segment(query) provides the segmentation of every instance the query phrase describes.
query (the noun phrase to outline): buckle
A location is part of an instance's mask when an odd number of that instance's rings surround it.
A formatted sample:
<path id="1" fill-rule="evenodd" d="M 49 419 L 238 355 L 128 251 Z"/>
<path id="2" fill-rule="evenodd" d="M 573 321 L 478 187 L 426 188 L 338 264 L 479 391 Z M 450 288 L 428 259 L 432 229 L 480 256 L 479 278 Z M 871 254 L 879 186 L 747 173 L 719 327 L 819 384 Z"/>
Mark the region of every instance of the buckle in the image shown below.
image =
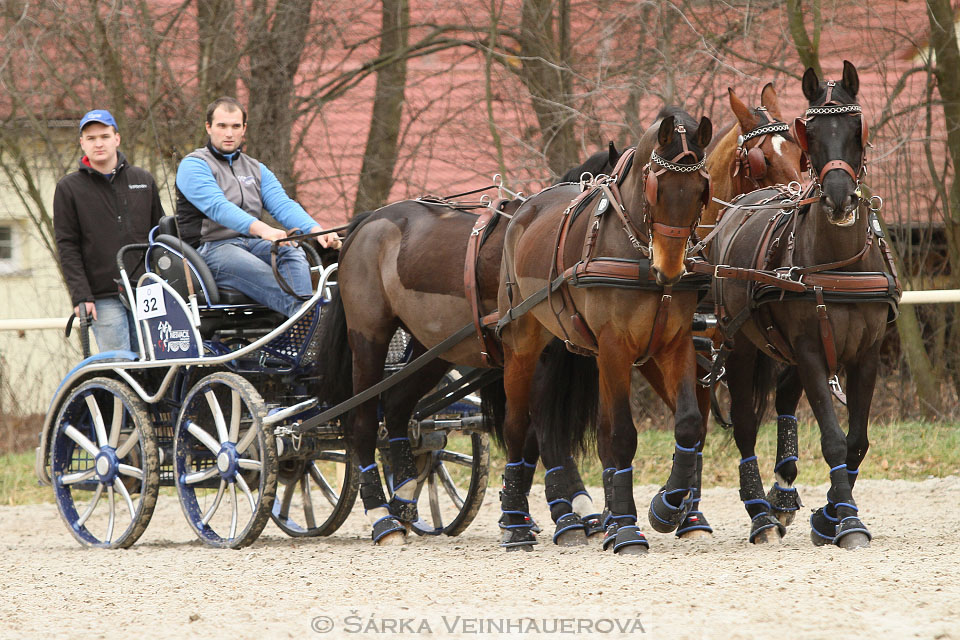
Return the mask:
<path id="1" fill-rule="evenodd" d="M 715 265 L 713 276 L 716 279 L 726 279 L 728 276 L 719 276 L 719 269 L 724 268 L 730 268 L 729 265 L 721 264 Z"/>

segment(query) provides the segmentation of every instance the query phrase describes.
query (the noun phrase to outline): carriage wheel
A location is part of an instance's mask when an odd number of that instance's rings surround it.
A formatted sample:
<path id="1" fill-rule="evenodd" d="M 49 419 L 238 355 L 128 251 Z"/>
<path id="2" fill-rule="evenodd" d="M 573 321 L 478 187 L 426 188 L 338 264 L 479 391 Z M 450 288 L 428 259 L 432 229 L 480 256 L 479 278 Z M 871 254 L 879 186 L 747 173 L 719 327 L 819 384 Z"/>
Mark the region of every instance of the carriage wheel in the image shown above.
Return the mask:
<path id="1" fill-rule="evenodd" d="M 315 459 L 282 461 L 280 465 L 277 495 L 270 515 L 277 526 L 288 535 L 295 537 L 327 536 L 336 531 L 350 514 L 358 493 L 358 466 L 350 463 L 351 457 L 348 451 L 322 451 Z"/>
<path id="2" fill-rule="evenodd" d="M 275 438 L 264 430 L 262 420 L 266 413 L 265 405 L 260 395 L 248 381 L 233 372 L 218 372 L 203 378 L 189 391 L 177 422 L 174 438 L 174 474 L 181 507 L 191 528 L 206 545 L 224 548 L 241 548 L 255 541 L 266 524 L 274 501 L 277 481 L 277 458 Z"/>
<path id="3" fill-rule="evenodd" d="M 153 427 L 145 405 L 128 386 L 111 378 L 93 378 L 78 386 L 63 404 L 56 421 L 52 444 L 52 483 L 59 512 L 72 534 L 82 545 L 107 548 L 125 548 L 131 546 L 143 533 L 154 511 L 159 488 L 159 454 Z"/>
<path id="4" fill-rule="evenodd" d="M 458 535 L 466 529 L 476 516 L 484 498 L 488 479 L 489 457 L 489 437 L 485 432 L 448 432 L 447 442 L 444 448 L 427 452 L 416 456 L 418 474 L 416 492 L 419 520 L 411 524 L 412 531 L 420 535 Z M 386 485 L 392 496 L 392 478 L 388 477 Z M 389 450 L 382 452 L 381 459 L 385 461 L 389 459 Z M 383 464 L 384 471 L 389 472 L 389 465 Z"/>

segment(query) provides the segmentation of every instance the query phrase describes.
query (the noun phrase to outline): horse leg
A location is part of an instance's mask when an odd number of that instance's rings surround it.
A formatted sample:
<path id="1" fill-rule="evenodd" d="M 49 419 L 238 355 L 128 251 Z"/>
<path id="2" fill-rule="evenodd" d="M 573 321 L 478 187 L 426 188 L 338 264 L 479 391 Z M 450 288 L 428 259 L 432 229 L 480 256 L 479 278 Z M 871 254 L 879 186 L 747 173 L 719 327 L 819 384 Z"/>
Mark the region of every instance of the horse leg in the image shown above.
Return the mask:
<path id="1" fill-rule="evenodd" d="M 710 407 L 710 389 L 704 387 L 698 383 L 696 389 L 697 406 L 701 416 L 699 440 L 700 444 L 697 450 L 696 472 L 687 502 L 688 508 L 683 520 L 677 528 L 676 537 L 683 539 L 694 539 L 712 536 L 713 530 L 706 518 L 699 508 L 701 497 L 703 458 L 703 448 L 705 443 Z M 650 360 L 640 368 L 643 374 L 656 392 L 666 403 L 675 402 L 665 387 L 663 373 L 656 364 L 656 360 Z M 675 406 L 670 406 L 671 411 L 675 411 Z"/>
<path id="2" fill-rule="evenodd" d="M 522 470 L 520 490 L 527 496 L 529 495 L 540 454 L 538 435 L 534 429 L 528 429 L 527 436 L 524 444 L 522 458 Z M 531 531 L 540 534 L 541 530 L 531 515 Z M 508 517 L 506 514 L 502 514 L 499 523 L 502 529 L 506 527 Z"/>
<path id="3" fill-rule="evenodd" d="M 578 516 L 588 538 L 604 532 L 601 515 L 597 510 L 589 493 L 586 489 L 577 465 L 573 457 L 568 455 L 565 465 L 567 480 L 567 494 L 572 504 L 573 512 Z"/>
<path id="4" fill-rule="evenodd" d="M 504 470 L 501 497 L 502 518 L 499 525 L 503 531 L 501 546 L 509 551 L 519 549 L 530 551 L 537 542 L 535 534 L 532 530 L 533 522 L 529 513 L 528 497 L 529 485 L 524 476 L 532 478 L 532 469 L 524 464 L 523 453 L 530 422 L 529 412 L 531 387 L 539 351 L 518 353 L 505 343 L 504 387 L 507 399 L 503 433 L 507 459 Z"/>
<path id="5" fill-rule="evenodd" d="M 846 548 L 869 546 L 870 534 L 858 517 L 847 468 L 848 452 L 846 438 L 838 422 L 828 384 L 827 370 L 818 344 L 812 341 L 798 341 L 797 348 L 798 372 L 811 407 L 817 419 L 821 434 L 821 446 L 824 458 L 830 467 L 831 486 L 827 494 L 827 503 L 811 515 L 811 541 L 818 546 L 833 543 Z M 866 376 L 861 375 L 857 382 L 862 385 Z"/>
<path id="6" fill-rule="evenodd" d="M 598 448 L 605 468 L 604 473 L 605 494 L 609 513 L 605 519 L 607 526 L 603 541 L 603 550 L 612 548 L 615 553 L 623 555 L 639 555 L 647 552 L 649 544 L 637 525 L 637 513 L 633 494 L 632 463 L 637 448 L 637 436 L 629 405 L 632 360 L 624 356 L 630 352 L 615 341 L 598 336 L 600 343 L 600 352 L 597 359 L 601 408 Z"/>
<path id="7" fill-rule="evenodd" d="M 793 486 L 798 473 L 797 465 L 798 459 L 798 423 L 795 415 L 803 390 L 796 368 L 791 366 L 784 370 L 778 378 L 775 401 L 777 413 L 777 456 L 774 468 L 775 481 L 766 497 L 772 508 L 774 514 L 785 527 L 792 523 L 797 512 L 802 505 L 797 489 Z"/>
<path id="8" fill-rule="evenodd" d="M 383 490 L 380 473 L 375 458 L 379 426 L 377 417 L 378 399 L 373 399 L 358 406 L 353 412 L 352 427 L 346 434 L 357 456 L 360 469 L 359 488 L 365 512 L 371 524 L 373 542 L 379 545 L 405 544 L 406 530 L 399 520 L 391 514 Z M 352 328 L 349 332 L 350 347 L 353 353 L 353 377 L 354 389 L 357 393 L 381 381 L 391 332 L 387 331 L 371 340 Z"/>
<path id="9" fill-rule="evenodd" d="M 659 532 L 668 533 L 676 530 L 684 520 L 690 508 L 688 499 L 696 482 L 698 462 L 702 448 L 702 418 L 698 405 L 695 354 L 692 341 L 688 335 L 682 334 L 655 356 L 657 367 L 662 375 L 662 385 L 666 395 L 664 399 L 674 412 L 675 449 L 671 473 L 666 483 L 651 501 L 648 511 L 648 519 L 652 527 Z"/>
<path id="10" fill-rule="evenodd" d="M 763 355 L 743 337 L 736 344 L 727 361 L 727 382 L 731 397 L 731 418 L 733 422 L 734 438 L 741 456 L 739 467 L 740 497 L 751 520 L 751 527 L 748 539 L 751 543 L 779 542 L 785 533 L 785 528 L 773 514 L 771 506 L 765 497 L 755 449 L 760 416 L 756 414 L 754 398 L 757 393 L 766 393 L 761 389 L 754 389 L 754 381 Z"/>
<path id="11" fill-rule="evenodd" d="M 846 441 L 847 447 L 847 474 L 851 495 L 856 481 L 859 468 L 869 448 L 868 433 L 868 423 L 870 408 L 875 387 L 879 358 L 879 341 L 867 353 L 858 358 L 855 365 L 847 367 L 847 404 L 849 419 L 849 428 Z M 849 549 L 869 545 L 872 536 L 865 528 L 861 531 L 857 531 L 847 522 L 841 521 L 836 542 L 839 546 Z M 850 504 L 855 506 L 855 502 L 851 499 Z"/>
<path id="12" fill-rule="evenodd" d="M 416 493 L 419 474 L 412 447 L 408 434 L 409 423 L 415 407 L 422 397 L 432 390 L 451 366 L 441 359 L 429 363 L 414 376 L 395 389 L 391 390 L 384 399 L 384 418 L 389 439 L 391 476 L 393 494 L 388 504 L 391 515 L 395 516 L 407 527 L 418 519 Z M 418 344 L 413 353 L 414 358 L 425 350 Z"/>

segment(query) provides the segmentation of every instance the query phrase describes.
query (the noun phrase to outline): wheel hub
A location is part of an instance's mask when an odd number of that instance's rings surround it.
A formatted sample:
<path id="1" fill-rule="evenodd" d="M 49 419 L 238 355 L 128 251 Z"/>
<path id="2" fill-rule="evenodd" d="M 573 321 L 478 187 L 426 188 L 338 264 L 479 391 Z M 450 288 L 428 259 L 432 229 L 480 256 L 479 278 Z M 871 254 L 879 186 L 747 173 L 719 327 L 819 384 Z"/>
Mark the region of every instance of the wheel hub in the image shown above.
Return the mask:
<path id="1" fill-rule="evenodd" d="M 119 462 L 113 449 L 109 447 L 104 447 L 96 457 L 94 462 L 97 475 L 101 483 L 112 483 L 117 475 Z"/>
<path id="2" fill-rule="evenodd" d="M 227 442 L 222 444 L 222 447 L 217 456 L 217 468 L 222 478 L 229 481 L 233 479 L 237 473 L 239 456 L 233 443 Z"/>

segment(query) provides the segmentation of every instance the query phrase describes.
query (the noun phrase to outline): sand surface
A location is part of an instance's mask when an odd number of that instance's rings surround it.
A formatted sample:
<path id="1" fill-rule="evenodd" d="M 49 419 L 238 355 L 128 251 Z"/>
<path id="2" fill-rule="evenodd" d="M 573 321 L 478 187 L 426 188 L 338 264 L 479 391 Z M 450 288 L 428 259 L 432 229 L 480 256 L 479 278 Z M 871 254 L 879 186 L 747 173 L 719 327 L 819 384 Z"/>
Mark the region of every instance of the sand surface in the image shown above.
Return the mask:
<path id="1" fill-rule="evenodd" d="M 853 552 L 810 545 L 806 506 L 780 546 L 748 545 L 748 520 L 734 488 L 707 489 L 701 506 L 717 532 L 711 540 L 682 541 L 644 529 L 652 545 L 647 556 L 622 558 L 601 551 L 598 543 L 574 549 L 557 548 L 543 535 L 534 553 L 504 553 L 497 546 L 498 491 L 490 488 L 478 518 L 461 537 L 413 538 L 405 547 L 373 548 L 359 506 L 339 531 L 330 538 L 290 539 L 270 522 L 256 544 L 239 552 L 202 547 L 185 523 L 175 497 L 162 495 L 153 519 L 139 543 L 125 552 L 82 549 L 65 529 L 53 504 L 0 508 L 0 638 L 127 638 L 562 637 L 579 630 L 594 637 L 703 638 L 960 638 L 960 540 L 955 513 L 960 500 L 960 477 L 918 482 L 861 479 L 856 492 L 863 519 L 875 536 L 871 547 Z M 549 524 L 541 485 L 530 494 L 534 517 Z M 822 503 L 826 487 L 799 487 L 807 508 Z M 639 485 L 635 490 L 638 506 L 647 504 L 656 487 Z"/>

